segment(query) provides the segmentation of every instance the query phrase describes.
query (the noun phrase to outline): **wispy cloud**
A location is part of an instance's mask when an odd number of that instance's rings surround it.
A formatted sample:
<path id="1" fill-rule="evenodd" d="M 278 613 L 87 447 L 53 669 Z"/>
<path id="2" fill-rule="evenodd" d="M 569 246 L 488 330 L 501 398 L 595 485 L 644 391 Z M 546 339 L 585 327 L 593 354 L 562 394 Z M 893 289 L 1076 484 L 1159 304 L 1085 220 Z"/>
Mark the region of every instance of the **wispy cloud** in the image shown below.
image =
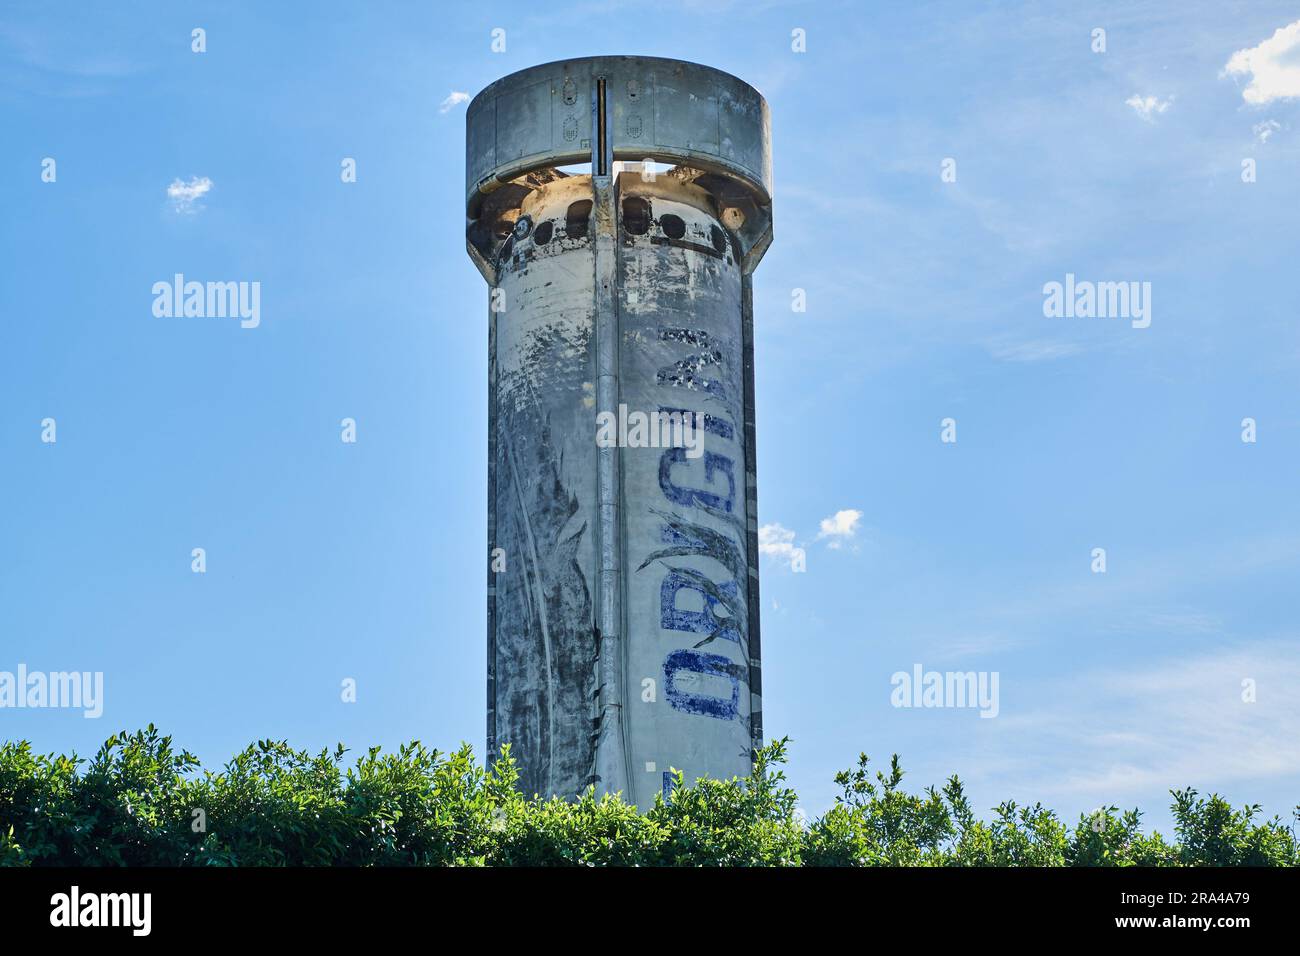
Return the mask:
<path id="1" fill-rule="evenodd" d="M 210 192 L 213 186 L 212 179 L 206 177 L 191 177 L 187 183 L 177 177 L 167 188 L 167 195 L 175 211 L 179 213 L 193 213 L 204 208 L 199 201 Z"/>
<path id="2" fill-rule="evenodd" d="M 837 512 L 833 515 L 821 520 L 817 540 L 829 539 L 828 546 L 833 549 L 837 549 L 855 537 L 862 514 L 858 509 L 844 509 Z"/>
<path id="3" fill-rule="evenodd" d="M 1271 136 L 1282 128 L 1279 122 L 1270 119 L 1252 126 L 1252 131 L 1255 135 L 1261 144 L 1266 143 Z"/>
<path id="4" fill-rule="evenodd" d="M 0 24 L 0 44 L 9 46 L 17 60 L 29 67 L 48 73 L 80 78 L 100 78 L 117 79 L 139 72 L 142 66 L 103 48 L 102 37 L 89 33 L 79 36 L 70 31 L 47 35 L 10 24 Z"/>
<path id="5" fill-rule="evenodd" d="M 1300 764 L 1300 697 L 1290 691 L 1300 679 L 1300 653 L 1293 644 L 1259 643 L 1238 648 L 1142 666 L 1132 663 L 1117 671 L 1071 678 L 1072 693 L 1054 698 L 1051 711 L 1039 713 L 1044 729 L 1057 743 L 1043 749 L 1071 757 L 1047 774 L 1059 778 L 1057 785 L 1043 780 L 1044 787 L 1099 803 L 1190 784 L 1203 788 L 1268 777 L 1294 775 Z M 1092 686 L 1096 693 L 1080 694 L 1078 688 Z M 1026 732 L 1033 728 L 1035 716 L 1027 716 Z"/>
<path id="6" fill-rule="evenodd" d="M 1144 121 L 1153 122 L 1156 115 L 1166 112 L 1172 104 L 1174 98 L 1171 96 L 1165 100 L 1153 95 L 1143 96 L 1135 94 L 1125 101 L 1126 105 L 1130 106 Z"/>
<path id="7" fill-rule="evenodd" d="M 988 351 L 993 358 L 1000 361 L 1029 363 L 1049 361 L 1077 354 L 1083 350 L 1077 343 L 1043 340 L 1035 340 L 1015 343 L 996 343 L 988 345 Z"/>
<path id="8" fill-rule="evenodd" d="M 1005 653 L 1023 646 L 1023 640 L 1004 634 L 985 634 L 966 635 L 941 642 L 925 654 L 924 659 L 928 661 L 943 662 Z"/>
<path id="9" fill-rule="evenodd" d="M 949 746 L 978 756 L 956 761 L 956 768 L 972 785 L 972 799 L 1042 798 L 1069 820 L 1100 805 L 1141 806 L 1150 825 L 1169 833 L 1168 791 L 1190 786 L 1203 792 L 1218 791 L 1236 803 L 1269 790 L 1285 795 L 1265 803 L 1267 813 L 1288 811 L 1300 772 L 1300 697 L 1291 690 L 1300 679 L 1300 645 L 1288 638 L 1247 642 L 1198 654 L 1183 651 L 1155 659 L 1139 657 L 1094 670 L 1066 666 L 1057 678 L 1032 678 L 1007 662 L 1001 666 L 1001 713 L 996 720 L 949 723 Z M 951 758 L 941 768 L 951 773 Z"/>
<path id="10" fill-rule="evenodd" d="M 1237 77 L 1250 75 L 1250 82 L 1242 91 L 1243 100 L 1253 105 L 1264 105 L 1274 100 L 1300 97 L 1300 19 L 1288 25 L 1277 29 L 1273 35 L 1256 46 L 1234 52 L 1224 67 L 1223 75 Z"/>
<path id="11" fill-rule="evenodd" d="M 1111 626 L 1111 630 L 1148 635 L 1153 633 L 1198 636 L 1221 634 L 1223 630 L 1223 622 L 1216 616 L 1191 608 L 1174 608 L 1170 609 L 1141 609 L 1129 618 L 1121 620 Z"/>
<path id="12" fill-rule="evenodd" d="M 445 114 L 455 107 L 469 101 L 470 97 L 467 92 L 453 91 L 440 103 L 439 112 Z"/>

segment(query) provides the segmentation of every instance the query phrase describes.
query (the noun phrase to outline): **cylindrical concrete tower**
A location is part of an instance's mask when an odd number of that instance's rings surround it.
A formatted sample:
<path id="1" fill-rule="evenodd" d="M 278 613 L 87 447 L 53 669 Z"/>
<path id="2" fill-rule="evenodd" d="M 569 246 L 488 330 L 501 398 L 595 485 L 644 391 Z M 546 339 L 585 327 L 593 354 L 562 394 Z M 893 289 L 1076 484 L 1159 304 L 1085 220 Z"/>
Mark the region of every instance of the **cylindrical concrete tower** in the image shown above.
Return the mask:
<path id="1" fill-rule="evenodd" d="M 757 91 L 729 74 L 699 65 L 650 57 L 595 57 L 541 65 L 502 78 L 474 97 L 467 114 L 467 248 L 489 286 L 488 756 L 509 743 L 527 791 L 571 797 L 591 784 L 647 807 L 677 769 L 689 779 L 748 774 L 753 746 L 762 741 L 755 461 L 751 274 L 772 239 L 770 129 L 767 105 Z"/>

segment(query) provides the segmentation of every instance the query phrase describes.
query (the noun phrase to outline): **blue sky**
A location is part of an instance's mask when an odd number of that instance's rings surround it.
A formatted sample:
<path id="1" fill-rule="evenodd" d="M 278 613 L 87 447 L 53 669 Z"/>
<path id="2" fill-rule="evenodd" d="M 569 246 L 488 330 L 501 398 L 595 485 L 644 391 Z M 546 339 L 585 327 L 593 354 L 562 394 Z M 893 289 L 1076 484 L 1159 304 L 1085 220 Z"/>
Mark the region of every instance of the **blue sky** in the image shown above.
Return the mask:
<path id="1" fill-rule="evenodd" d="M 0 669 L 104 671 L 104 717 L 67 710 L 0 710 L 0 737 L 87 753 L 112 731 L 155 722 L 214 766 L 254 738 L 284 737 L 301 746 L 483 743 L 487 291 L 463 249 L 463 94 L 535 62 L 600 53 L 642 53 L 710 63 L 758 86 L 773 108 L 776 238 L 755 279 L 760 519 L 773 545 L 762 566 L 765 732 L 794 738 L 790 775 L 811 815 L 833 800 L 832 774 L 865 750 L 882 763 L 896 750 L 917 787 L 959 772 L 979 805 L 1038 799 L 1071 817 L 1102 804 L 1139 805 L 1167 828 L 1167 789 L 1191 785 L 1286 816 L 1300 799 L 1300 503 L 1300 328 L 1295 287 L 1300 176 L 1300 26 L 1296 2 L 1069 4 L 632 3 L 443 5 L 398 3 L 313 5 L 311 15 L 256 3 L 8 4 L 0 19 L 0 491 Z M 261 323 L 154 317 L 151 286 L 174 275 L 261 282 Z M 1000 714 L 892 707 L 890 675 L 913 668 L 999 673 Z M 1151 282 L 1151 322 L 1043 316 L 1043 286 L 1069 274 L 1092 281 Z M 357 159 L 357 183 L 339 181 L 342 158 Z M 342 418 L 357 420 L 357 443 L 339 441 Z M 191 573 L 192 548 L 206 548 L 207 573 Z M 191 53 L 192 28 L 207 30 L 207 53 Z M 357 703 L 340 701 L 342 679 L 357 680 Z M 940 441 L 942 419 L 956 420 L 957 443 Z M 57 420 L 57 443 L 40 441 L 44 418 Z M 807 572 L 789 568 L 793 547 L 805 549 Z M 1245 417 L 1257 420 L 1257 442 L 1241 441 Z M 806 53 L 790 49 L 793 29 L 806 30 Z M 41 181 L 44 158 L 56 159 L 57 181 Z M 807 311 L 792 311 L 792 289 L 806 290 Z M 506 30 L 506 52 L 489 49 L 496 27 Z"/>

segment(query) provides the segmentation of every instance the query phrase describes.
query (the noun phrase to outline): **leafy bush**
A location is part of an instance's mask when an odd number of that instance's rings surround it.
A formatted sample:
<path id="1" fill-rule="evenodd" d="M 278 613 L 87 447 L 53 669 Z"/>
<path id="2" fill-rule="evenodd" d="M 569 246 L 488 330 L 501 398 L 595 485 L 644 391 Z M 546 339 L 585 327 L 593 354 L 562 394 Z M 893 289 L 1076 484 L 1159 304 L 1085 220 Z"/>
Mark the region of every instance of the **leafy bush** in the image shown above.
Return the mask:
<path id="1" fill-rule="evenodd" d="M 477 764 L 468 745 L 448 754 L 411 743 L 390 754 L 374 747 L 346 768 L 343 747 L 313 755 L 267 739 L 249 747 L 213 773 L 152 727 L 111 737 L 92 759 L 34 754 L 28 742 L 0 744 L 0 865 L 200 866 L 369 865 L 550 866 L 1293 866 L 1298 858 L 1296 833 L 1276 818 L 1260 822 L 1258 805 L 1236 810 L 1216 794 L 1202 799 L 1193 789 L 1172 792 L 1177 842 L 1140 831 L 1140 812 L 1104 808 L 1069 828 L 1049 809 L 1002 803 L 987 823 L 977 818 L 957 777 L 919 794 L 906 793 L 897 755 L 887 771 L 871 773 L 867 756 L 835 778 L 842 792 L 826 815 L 805 823 L 782 771 L 788 740 L 775 741 L 758 752 L 750 777 L 687 783 L 679 775 L 672 793 L 642 813 L 617 797 L 586 793 L 571 800 L 526 797 L 517 790 L 518 771 L 507 747 L 490 769 Z"/>

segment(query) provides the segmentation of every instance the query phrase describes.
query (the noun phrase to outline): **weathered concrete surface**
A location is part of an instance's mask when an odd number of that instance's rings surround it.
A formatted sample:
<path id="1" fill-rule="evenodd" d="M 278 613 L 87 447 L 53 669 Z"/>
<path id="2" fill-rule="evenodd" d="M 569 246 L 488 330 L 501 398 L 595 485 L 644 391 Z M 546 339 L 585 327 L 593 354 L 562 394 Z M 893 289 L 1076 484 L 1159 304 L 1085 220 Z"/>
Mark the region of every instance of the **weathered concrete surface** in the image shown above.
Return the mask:
<path id="1" fill-rule="evenodd" d="M 593 781 L 592 702 L 596 648 L 592 589 L 596 578 L 595 521 L 593 305 L 591 291 L 592 249 L 590 236 L 567 238 L 565 214 L 571 204 L 590 195 L 589 183 L 563 182 L 529 198 L 522 221 L 549 225 L 552 237 L 544 246 L 536 243 L 536 224 L 526 237 L 512 239 L 499 267 L 503 311 L 491 314 L 496 331 L 491 358 L 495 381 L 493 492 L 490 506 L 495 516 L 495 547 L 504 550 L 506 572 L 496 574 L 496 616 L 490 665 L 495 667 L 495 739 L 489 739 L 490 749 L 509 742 L 519 760 L 525 791 L 573 796 Z"/>
<path id="2" fill-rule="evenodd" d="M 632 795 L 643 806 L 664 788 L 670 767 L 683 771 L 687 779 L 748 774 L 750 759 L 749 623 L 747 585 L 749 566 L 745 548 L 745 476 L 743 359 L 740 268 L 732 242 L 708 209 L 710 199 L 703 190 L 667 180 L 649 185 L 627 175 L 625 196 L 645 198 L 651 214 L 647 235 L 624 235 L 620 293 L 622 400 L 632 409 L 694 412 L 704 423 L 703 455 L 692 460 L 684 449 L 628 448 L 623 450 L 628 633 L 628 689 L 638 692 L 628 709 L 628 733 L 633 764 Z M 675 217 L 685 226 L 681 238 L 673 238 L 663 227 Z M 639 693 L 649 680 L 658 685 L 657 700 L 644 701 Z"/>
<path id="3" fill-rule="evenodd" d="M 621 791 L 643 807 L 665 789 L 672 768 L 687 776 L 747 774 L 761 722 L 750 274 L 771 239 L 771 171 L 766 103 L 741 81 L 705 67 L 650 58 L 606 57 L 544 65 L 498 81 L 473 100 L 467 122 L 467 248 L 491 289 L 489 407 L 489 548 L 505 557 L 505 570 L 489 571 L 488 746 L 512 745 L 527 791 L 572 796 L 588 786 Z M 640 412 L 685 411 L 701 416 L 705 438 L 699 458 L 672 447 L 597 448 L 595 413 L 621 405 Z M 676 162 L 676 168 L 651 180 L 609 168 L 614 155 Z M 594 174 L 567 176 L 553 167 L 589 156 Z"/>

